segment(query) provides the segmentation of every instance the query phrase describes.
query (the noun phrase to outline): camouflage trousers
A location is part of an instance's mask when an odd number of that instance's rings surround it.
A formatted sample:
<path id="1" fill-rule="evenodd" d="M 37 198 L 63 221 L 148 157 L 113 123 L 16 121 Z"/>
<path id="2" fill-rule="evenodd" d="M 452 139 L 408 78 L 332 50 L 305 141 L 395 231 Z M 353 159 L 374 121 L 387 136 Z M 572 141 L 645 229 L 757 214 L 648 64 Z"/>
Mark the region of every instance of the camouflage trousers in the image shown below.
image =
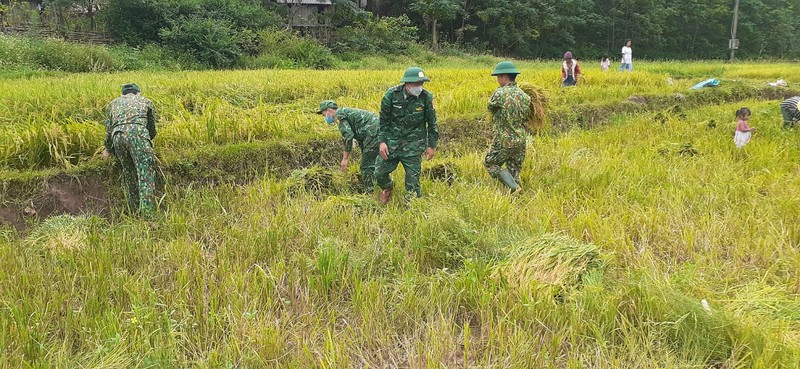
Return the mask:
<path id="1" fill-rule="evenodd" d="M 144 219 L 150 219 L 154 216 L 156 204 L 155 197 L 156 176 L 155 157 L 150 139 L 134 134 L 128 134 L 124 132 L 117 132 L 113 137 L 113 143 L 114 153 L 121 165 L 127 193 L 128 202 L 132 211 L 137 209 Z"/>
<path id="2" fill-rule="evenodd" d="M 381 189 L 393 189 L 393 182 L 390 176 L 392 172 L 396 169 L 399 164 L 402 164 L 405 171 L 405 184 L 406 196 L 422 197 L 420 181 L 422 160 L 421 154 L 411 155 L 402 155 L 394 156 L 390 154 L 389 159 L 385 160 L 379 156 L 377 160 L 377 167 L 375 173 L 377 183 Z"/>
<path id="3" fill-rule="evenodd" d="M 357 142 L 361 151 L 360 171 L 362 176 L 362 184 L 364 192 L 369 192 L 373 191 L 376 180 L 375 173 L 377 165 L 377 161 L 379 154 L 379 144 L 376 137 L 368 137 L 363 140 Z"/>
<path id="4" fill-rule="evenodd" d="M 514 145 L 502 145 L 497 142 L 493 142 L 485 158 L 484 164 L 487 170 L 492 177 L 499 179 L 504 164 L 517 183 L 520 183 L 520 173 L 526 154 L 526 144 L 524 141 Z"/>

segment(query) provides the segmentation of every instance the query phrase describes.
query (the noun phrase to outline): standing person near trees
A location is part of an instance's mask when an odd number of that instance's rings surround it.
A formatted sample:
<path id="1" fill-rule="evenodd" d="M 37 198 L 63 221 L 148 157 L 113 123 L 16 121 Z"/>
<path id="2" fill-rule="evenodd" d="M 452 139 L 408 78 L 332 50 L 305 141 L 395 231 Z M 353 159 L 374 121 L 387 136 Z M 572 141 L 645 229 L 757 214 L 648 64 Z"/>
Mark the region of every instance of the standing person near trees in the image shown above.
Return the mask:
<path id="1" fill-rule="evenodd" d="M 381 189 L 380 202 L 385 205 L 389 202 L 394 184 L 390 176 L 400 163 L 405 171 L 405 181 L 406 199 L 422 196 L 420 182 L 422 154 L 429 160 L 434 157 L 439 137 L 436 114 L 433 102 L 433 94 L 423 88 L 423 84 L 430 81 L 421 68 L 411 67 L 404 72 L 400 85 L 390 88 L 382 99 L 380 115 L 380 127 L 378 136 L 379 148 L 379 157 L 375 174 L 377 182 Z"/>
<path id="2" fill-rule="evenodd" d="M 632 41 L 629 39 L 627 39 L 621 51 L 622 57 L 622 61 L 620 66 L 619 71 L 625 70 L 629 72 L 633 71 L 632 60 Z"/>
<path id="3" fill-rule="evenodd" d="M 577 85 L 577 79 L 582 73 L 579 65 L 577 60 L 573 59 L 573 54 L 568 50 L 564 55 L 564 60 L 562 64 L 561 72 L 562 82 L 562 87 L 575 86 Z"/>
<path id="4" fill-rule="evenodd" d="M 525 123 L 531 112 L 530 104 L 532 99 L 516 85 L 516 77 L 521 73 L 510 61 L 505 61 L 498 63 L 491 75 L 496 76 L 499 87 L 493 94 L 488 104 L 488 109 L 492 116 L 493 141 L 485 158 L 485 166 L 490 175 L 497 179 L 510 188 L 512 194 L 518 194 L 522 189 L 520 183 L 520 173 L 526 154 L 526 145 L 527 135 L 525 127 Z"/>
<path id="5" fill-rule="evenodd" d="M 131 210 L 137 209 L 142 217 L 148 220 L 154 218 L 156 205 L 155 192 L 156 171 L 155 166 L 155 156 L 152 146 L 152 141 L 156 135 L 156 112 L 152 101 L 140 95 L 141 89 L 135 84 L 131 83 L 122 86 L 122 95 L 111 102 L 106 109 L 106 116 L 105 127 L 106 131 L 105 148 L 102 155 L 103 159 L 107 159 L 112 155 L 117 158 L 121 166 L 126 186 L 128 200 Z"/>
<path id="6" fill-rule="evenodd" d="M 362 177 L 362 192 L 367 193 L 373 190 L 375 183 L 375 171 L 379 145 L 377 137 L 380 125 L 378 115 L 365 110 L 350 108 L 339 108 L 335 101 L 327 100 L 321 103 L 317 113 L 323 115 L 325 122 L 331 125 L 337 124 L 343 140 L 344 151 L 341 163 L 341 170 L 347 173 L 349 166 L 349 160 L 354 141 L 358 143 L 362 156 L 360 164 L 360 169 Z"/>

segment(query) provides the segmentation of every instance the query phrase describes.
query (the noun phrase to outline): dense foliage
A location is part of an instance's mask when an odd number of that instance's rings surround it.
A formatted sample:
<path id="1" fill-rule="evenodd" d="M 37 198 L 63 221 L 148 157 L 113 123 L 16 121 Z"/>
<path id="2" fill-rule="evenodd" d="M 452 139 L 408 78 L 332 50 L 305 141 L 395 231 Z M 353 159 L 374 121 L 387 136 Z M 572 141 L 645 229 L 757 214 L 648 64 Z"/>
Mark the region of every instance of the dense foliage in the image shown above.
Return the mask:
<path id="1" fill-rule="evenodd" d="M 666 2 L 649 0 L 439 0 L 372 0 L 371 10 L 380 15 L 406 15 L 407 9 L 430 8 L 431 3 L 439 4 L 434 9 L 452 9 L 450 14 L 439 17 L 440 38 L 458 45 L 480 45 L 494 53 L 527 57 L 555 58 L 569 48 L 586 57 L 596 57 L 606 53 L 614 58 L 626 39 L 633 39 L 636 57 L 665 59 L 699 59 L 722 58 L 727 57 L 734 1 L 704 0 L 679 0 Z M 790 41 L 800 36 L 800 27 L 797 22 L 800 12 L 800 3 L 796 0 L 741 0 L 739 22 L 740 56 L 746 58 L 776 57 L 781 58 L 794 58 L 800 55 L 800 45 Z M 424 26 L 431 16 L 431 12 L 411 12 L 412 22 Z M 430 37 L 428 26 L 419 28 L 422 37 Z"/>
<path id="2" fill-rule="evenodd" d="M 316 15 L 309 20 L 329 27 L 289 28 L 299 9 L 271 0 L 51 0 L 42 14 L 30 9 L 32 19 L 41 24 L 78 30 L 92 29 L 110 34 L 117 40 L 135 47 L 155 45 L 192 57 L 197 64 L 214 68 L 247 67 L 246 61 L 257 61 L 258 65 L 327 68 L 331 66 L 331 53 L 347 61 L 369 54 L 396 55 L 419 51 L 418 44 L 423 43 L 438 52 L 456 51 L 524 58 L 558 58 L 568 49 L 580 59 L 595 59 L 605 55 L 616 59 L 625 40 L 632 38 L 635 58 L 660 59 L 723 59 L 729 56 L 728 42 L 733 14 L 733 1 L 703 0 L 678 0 L 670 2 L 647 0 L 370 0 L 366 9 L 361 9 L 351 0 L 334 0 L 331 8 L 314 8 Z M 796 0 L 741 0 L 739 27 L 740 49 L 737 56 L 747 59 L 771 58 L 792 59 L 800 57 L 800 44 L 793 42 L 800 34 L 800 3 Z M 285 58 L 288 49 L 306 48 L 311 48 L 312 57 Z M 268 42 L 277 38 L 294 45 L 281 44 L 277 54 L 260 44 L 266 38 Z M 20 0 L 9 2 L 12 15 L 25 8 Z M 16 16 L 5 15 L 7 21 L 14 22 Z"/>

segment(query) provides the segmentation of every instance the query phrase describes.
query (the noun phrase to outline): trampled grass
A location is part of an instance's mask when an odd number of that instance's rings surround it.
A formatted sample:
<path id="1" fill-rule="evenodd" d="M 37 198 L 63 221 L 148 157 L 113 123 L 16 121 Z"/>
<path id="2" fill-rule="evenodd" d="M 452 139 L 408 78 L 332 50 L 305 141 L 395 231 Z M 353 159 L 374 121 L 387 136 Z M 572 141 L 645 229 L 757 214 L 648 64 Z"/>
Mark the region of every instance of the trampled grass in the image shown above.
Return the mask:
<path id="1" fill-rule="evenodd" d="M 32 224 L 28 231 L 0 231 L 0 361 L 8 367 L 314 367 L 749 368 L 793 368 L 800 365 L 800 257 L 800 177 L 798 133 L 781 130 L 777 101 L 753 100 L 615 115 L 596 128 L 552 132 L 531 139 L 522 176 L 525 193 L 514 200 L 483 170 L 483 146 L 469 144 L 449 153 L 446 146 L 424 169 L 444 165 L 458 175 L 444 179 L 431 173 L 422 180 L 425 197 L 405 205 L 398 194 L 388 207 L 379 206 L 374 196 L 357 195 L 346 189 L 347 176 L 319 168 L 293 168 L 293 174 L 266 171 L 252 181 L 188 182 L 174 171 L 160 218 L 152 226 L 113 210 L 111 216 L 63 216 Z M 122 82 L 138 81 L 160 108 L 162 119 L 156 146 L 169 165 L 178 165 L 183 155 L 220 146 L 234 161 L 240 143 L 284 142 L 304 151 L 303 141 L 320 138 L 338 144 L 337 134 L 310 111 L 320 99 L 335 98 L 343 105 L 376 110 L 382 93 L 397 79 L 399 71 L 254 71 L 76 75 L 10 81 L 0 86 L 0 161 L 9 178 L 41 170 L 99 166 L 91 156 L 102 143 L 101 110 Z M 520 78 L 544 88 L 553 111 L 566 112 L 578 105 L 612 106 L 634 95 L 673 96 L 708 76 L 757 86 L 799 70 L 795 66 L 698 64 L 675 63 L 639 64 L 636 74 L 597 73 L 587 64 L 586 85 L 562 91 L 557 85 L 558 69 L 543 63 L 526 63 Z M 486 68 L 430 69 L 443 129 L 480 124 L 493 83 Z M 734 110 L 750 106 L 757 133 L 745 150 L 733 147 Z M 105 179 L 110 186 L 120 185 L 114 176 Z M 450 130 L 454 141 L 469 139 Z"/>

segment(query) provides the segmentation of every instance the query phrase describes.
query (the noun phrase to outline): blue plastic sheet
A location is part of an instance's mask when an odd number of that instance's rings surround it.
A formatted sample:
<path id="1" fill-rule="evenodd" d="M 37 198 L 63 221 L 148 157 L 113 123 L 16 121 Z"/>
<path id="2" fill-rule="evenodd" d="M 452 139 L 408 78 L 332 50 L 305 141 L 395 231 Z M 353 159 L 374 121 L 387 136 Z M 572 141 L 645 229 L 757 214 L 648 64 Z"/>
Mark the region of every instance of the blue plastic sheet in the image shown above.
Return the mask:
<path id="1" fill-rule="evenodd" d="M 700 89 L 706 87 L 715 87 L 719 85 L 720 81 L 719 80 L 715 78 L 711 78 L 697 84 L 690 88 L 691 90 L 695 90 Z"/>

